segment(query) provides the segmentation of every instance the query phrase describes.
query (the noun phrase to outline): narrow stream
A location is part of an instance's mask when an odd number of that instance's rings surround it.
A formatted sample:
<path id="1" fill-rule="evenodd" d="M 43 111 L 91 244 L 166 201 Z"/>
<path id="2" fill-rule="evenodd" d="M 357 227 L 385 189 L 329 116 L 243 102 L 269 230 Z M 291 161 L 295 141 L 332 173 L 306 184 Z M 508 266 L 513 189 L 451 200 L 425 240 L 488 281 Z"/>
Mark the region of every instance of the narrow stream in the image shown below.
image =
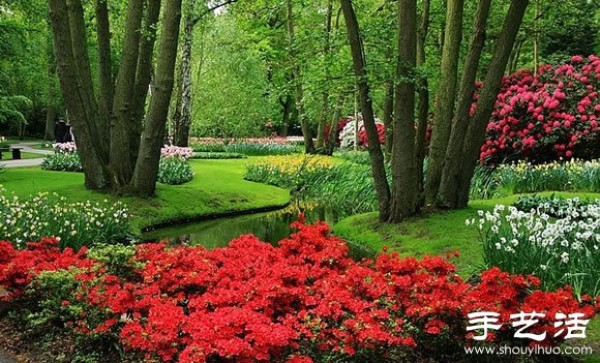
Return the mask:
<path id="1" fill-rule="evenodd" d="M 167 240 L 171 243 L 176 244 L 202 245 L 209 249 L 227 246 L 231 240 L 244 234 L 253 234 L 263 241 L 276 245 L 278 241 L 289 236 L 293 231 L 290 224 L 298 219 L 299 210 L 304 210 L 308 224 L 319 220 L 327 222 L 332 227 L 340 218 L 334 211 L 319 207 L 301 208 L 297 203 L 280 210 L 270 212 L 239 216 L 215 219 L 163 228 L 144 233 L 142 237 L 146 241 L 160 241 Z M 350 255 L 356 259 L 374 256 L 374 252 L 361 246 L 349 243 Z"/>

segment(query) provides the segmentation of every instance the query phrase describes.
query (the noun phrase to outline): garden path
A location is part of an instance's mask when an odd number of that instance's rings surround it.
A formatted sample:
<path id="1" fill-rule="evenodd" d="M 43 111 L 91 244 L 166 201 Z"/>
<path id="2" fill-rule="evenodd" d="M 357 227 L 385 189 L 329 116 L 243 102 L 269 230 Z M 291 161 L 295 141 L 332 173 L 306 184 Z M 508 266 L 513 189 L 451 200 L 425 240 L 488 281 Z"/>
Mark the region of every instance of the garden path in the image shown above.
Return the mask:
<path id="1" fill-rule="evenodd" d="M 0 351 L 0 363 L 18 363 L 17 361 L 12 358 L 7 354 L 2 351 Z"/>
<path id="2" fill-rule="evenodd" d="M 2 162 L 6 168 L 22 167 L 35 166 L 41 165 L 43 160 L 43 156 L 53 152 L 49 150 L 44 150 L 33 148 L 31 147 L 31 143 L 24 142 L 22 143 L 11 145 L 11 147 L 17 147 L 22 148 L 22 152 L 34 153 L 35 154 L 40 154 L 40 158 L 29 159 L 13 160 L 3 160 Z M 0 363 L 2 363 L 1 359 Z"/>

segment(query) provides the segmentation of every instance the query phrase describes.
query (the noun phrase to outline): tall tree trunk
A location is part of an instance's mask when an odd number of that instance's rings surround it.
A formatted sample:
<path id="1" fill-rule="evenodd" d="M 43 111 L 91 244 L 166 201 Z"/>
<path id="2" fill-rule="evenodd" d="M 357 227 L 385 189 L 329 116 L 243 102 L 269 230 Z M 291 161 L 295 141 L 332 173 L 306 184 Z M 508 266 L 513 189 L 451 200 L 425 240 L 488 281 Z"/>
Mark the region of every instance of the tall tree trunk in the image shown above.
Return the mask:
<path id="1" fill-rule="evenodd" d="M 324 38 L 323 55 L 325 59 L 324 68 L 324 74 L 325 72 L 322 96 L 322 103 L 321 118 L 318 126 L 317 139 L 317 149 L 321 150 L 321 152 L 325 152 L 325 129 L 330 117 L 330 111 L 329 104 L 330 92 L 329 88 L 330 84 L 330 71 L 329 67 L 331 48 L 332 10 L 333 12 L 333 7 L 332 0 L 328 0 L 325 18 L 325 29 Z"/>
<path id="2" fill-rule="evenodd" d="M 279 102 L 282 108 L 282 126 L 280 132 L 281 136 L 288 136 L 288 129 L 290 122 L 292 107 L 292 99 L 290 95 L 286 94 L 285 98 L 279 98 Z"/>
<path id="3" fill-rule="evenodd" d="M 389 222 L 397 223 L 406 217 L 416 214 L 418 206 L 418 188 L 415 155 L 415 139 L 416 134 L 414 125 L 415 92 L 414 73 L 416 64 L 417 12 L 416 0 L 398 0 L 398 48 L 397 83 L 395 87 L 394 141 L 391 160 L 393 183 Z"/>
<path id="4" fill-rule="evenodd" d="M 181 6 L 182 0 L 170 0 L 165 2 L 159 48 L 160 49 L 157 61 L 157 68 L 154 91 L 151 97 L 149 109 L 146 118 L 141 140 L 140 148 L 132 182 L 135 192 L 143 196 L 152 196 L 155 192 L 162 141 L 165 130 L 166 120 L 174 82 L 174 74 L 178 44 L 179 29 L 181 17 Z"/>
<path id="5" fill-rule="evenodd" d="M 133 101 L 140 40 L 140 33 L 143 14 L 144 0 L 130 0 L 128 6 L 123 49 L 116 84 L 112 117 L 110 165 L 115 177 L 115 187 L 126 186 L 131 180 L 133 173 L 133 165 L 130 158 L 131 142 L 130 132 L 131 128 L 131 118 L 133 110 Z"/>
<path id="6" fill-rule="evenodd" d="M 48 37 L 47 46 L 48 64 L 47 73 L 48 77 L 46 107 L 46 119 L 44 136 L 44 140 L 51 141 L 55 139 L 54 130 L 57 113 L 56 101 L 57 99 L 57 91 L 55 85 L 56 69 L 57 67 L 52 38 L 51 36 Z"/>
<path id="7" fill-rule="evenodd" d="M 382 120 L 385 126 L 386 131 L 385 140 L 385 151 L 388 156 L 391 154 L 393 143 L 393 125 L 394 103 L 394 86 L 395 68 L 385 83 L 385 93 L 383 105 L 383 118 Z M 388 60 L 390 64 L 394 64 L 395 56 L 394 57 L 395 47 L 390 43 L 386 48 L 386 60 Z"/>
<path id="8" fill-rule="evenodd" d="M 470 184 L 479 155 L 480 149 L 485 139 L 485 130 L 490 118 L 507 64 L 511 52 L 525 12 L 530 0 L 512 0 L 500 34 L 496 41 L 492 58 L 484 81 L 484 85 L 477 106 L 474 117 L 467 130 L 463 150 L 463 167 L 459 181 L 458 194 L 458 207 L 466 207 L 469 199 Z"/>
<path id="9" fill-rule="evenodd" d="M 491 0 L 480 0 L 475 15 L 469 49 L 465 60 L 462 78 L 459 91 L 457 104 L 452 124 L 453 125 L 445 157 L 444 169 L 436 203 L 439 208 L 457 208 L 457 197 L 458 179 L 463 166 L 462 163 L 463 159 L 462 156 L 465 134 L 470 122 L 470 112 L 471 106 L 474 100 L 473 96 L 475 89 L 475 82 L 483 49 L 485 44 L 487 22 L 490 10 Z"/>
<path id="10" fill-rule="evenodd" d="M 462 34 L 463 11 L 464 5 L 463 0 L 448 0 L 446 21 L 445 38 L 441 63 L 441 72 L 435 107 L 435 113 L 431 141 L 429 149 L 429 160 L 425 190 L 426 203 L 433 203 L 437 195 L 442 175 L 445 155 L 451 130 L 455 101 L 459 57 Z"/>
<path id="11" fill-rule="evenodd" d="M 181 60 L 180 64 L 181 70 L 181 83 L 178 97 L 181 101 L 178 118 L 174 124 L 175 128 L 174 133 L 174 144 L 178 146 L 187 147 L 188 145 L 189 133 L 191 125 L 191 90 L 192 86 L 191 73 L 191 65 L 193 34 L 194 25 L 192 15 L 186 13 L 184 20 L 182 47 Z"/>
<path id="12" fill-rule="evenodd" d="M 301 68 L 299 63 L 298 56 L 297 47 L 295 39 L 295 33 L 293 7 L 292 0 L 286 0 L 286 14 L 287 26 L 290 48 L 290 56 L 292 63 L 292 76 L 295 89 L 296 106 L 305 144 L 305 153 L 313 153 L 315 150 L 308 118 L 304 106 L 305 103 Z"/>
<path id="13" fill-rule="evenodd" d="M 360 100 L 364 126 L 366 131 L 369 144 L 368 149 L 371 161 L 371 165 L 379 208 L 379 217 L 380 221 L 385 221 L 389 218 L 390 190 L 387 180 L 382 149 L 380 147 L 369 90 L 367 72 L 358 22 L 352 5 L 351 0 L 341 0 L 341 5 L 346 24 L 356 80 L 360 95 Z"/>
<path id="14" fill-rule="evenodd" d="M 75 59 L 73 46 L 82 42 L 72 42 L 73 37 L 85 37 L 84 33 L 71 33 L 67 4 L 65 0 L 49 0 L 49 9 L 60 83 L 66 106 L 70 116 L 71 122 L 76 131 L 76 141 L 83 168 L 85 180 L 85 185 L 88 189 L 101 190 L 108 189 L 111 183 L 110 175 L 101 157 L 97 152 L 98 148 L 94 146 L 97 142 L 97 135 L 91 126 L 94 121 L 93 116 L 88 114 L 85 104 L 91 90 L 85 89 L 76 70 L 77 66 Z"/>
<path id="15" fill-rule="evenodd" d="M 95 5 L 95 10 L 97 30 L 98 55 L 99 91 L 98 106 L 100 135 L 103 145 L 108 148 L 110 141 L 110 123 L 113 104 L 113 97 L 114 87 L 112 69 L 112 64 L 109 16 L 107 4 L 107 0 L 96 0 Z"/>
<path id="16" fill-rule="evenodd" d="M 133 166 L 136 161 L 139 150 L 140 139 L 143 126 L 142 123 L 146 109 L 146 101 L 153 72 L 153 65 L 152 65 L 156 35 L 160 13 L 161 4 L 161 0 L 148 0 L 148 4 L 144 23 L 143 36 L 140 40 L 138 61 L 137 62 L 132 109 L 129 134 L 130 134 L 130 158 Z"/>
<path id="17" fill-rule="evenodd" d="M 416 167 L 419 197 L 419 206 L 424 205 L 424 200 L 423 196 L 424 190 L 424 160 L 427 152 L 426 145 L 426 135 L 428 123 L 429 111 L 429 88 L 427 77 L 424 75 L 417 80 L 418 103 L 417 101 L 417 126 L 415 146 L 416 160 Z M 417 46 L 417 68 L 424 67 L 426 59 L 425 46 L 429 27 L 430 7 L 430 0 L 423 0 L 422 5 L 423 8 L 418 31 Z"/>

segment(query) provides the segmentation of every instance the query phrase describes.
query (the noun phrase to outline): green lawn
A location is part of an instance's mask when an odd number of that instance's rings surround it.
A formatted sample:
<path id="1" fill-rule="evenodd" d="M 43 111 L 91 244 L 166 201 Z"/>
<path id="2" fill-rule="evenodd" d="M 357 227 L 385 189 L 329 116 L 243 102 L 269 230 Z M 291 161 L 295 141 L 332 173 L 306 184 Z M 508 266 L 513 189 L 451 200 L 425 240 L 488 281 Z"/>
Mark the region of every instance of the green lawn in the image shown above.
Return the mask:
<path id="1" fill-rule="evenodd" d="M 27 159 L 44 158 L 44 154 L 33 153 L 27 152 L 21 152 L 21 158 L 23 159 Z M 12 154 L 9 150 L 8 152 L 2 152 L 2 161 L 9 161 L 13 160 L 12 158 Z"/>
<path id="2" fill-rule="evenodd" d="M 236 160 L 191 160 L 190 162 L 195 173 L 194 180 L 183 185 L 173 186 L 158 184 L 156 198 L 146 199 L 131 197 L 118 198 L 130 207 L 134 228 L 137 232 L 142 228 L 155 224 L 200 217 L 215 214 L 269 207 L 282 206 L 289 202 L 289 191 L 271 186 L 242 180 L 246 162 L 252 162 L 255 158 L 250 158 L 243 162 Z M 89 200 L 117 200 L 112 195 L 85 190 L 83 183 L 83 174 L 75 173 L 44 171 L 36 167 L 7 169 L 0 173 L 0 182 L 7 190 L 21 197 L 26 197 L 41 191 L 56 192 L 74 201 Z"/>

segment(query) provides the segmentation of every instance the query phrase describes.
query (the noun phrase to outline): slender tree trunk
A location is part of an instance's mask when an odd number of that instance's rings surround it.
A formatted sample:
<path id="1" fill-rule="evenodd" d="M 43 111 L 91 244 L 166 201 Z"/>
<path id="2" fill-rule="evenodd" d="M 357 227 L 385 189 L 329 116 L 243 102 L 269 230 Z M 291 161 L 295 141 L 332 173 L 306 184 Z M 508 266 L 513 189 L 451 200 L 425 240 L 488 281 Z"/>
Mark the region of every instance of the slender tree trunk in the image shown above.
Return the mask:
<path id="1" fill-rule="evenodd" d="M 86 35 L 79 33 L 72 34 L 70 26 L 66 0 L 49 0 L 49 9 L 60 83 L 66 106 L 70 116 L 71 122 L 77 133 L 76 141 L 83 168 L 85 180 L 85 185 L 88 189 L 103 190 L 108 189 L 111 183 L 109 173 L 101 157 L 97 152 L 98 148 L 94 146 L 97 141 L 97 136 L 90 125 L 95 121 L 88 113 L 85 106 L 89 96 L 89 89 L 85 89 L 80 80 L 80 75 L 76 72 L 77 66 L 73 50 L 74 44 L 73 37 L 82 37 Z"/>
<path id="2" fill-rule="evenodd" d="M 483 49 L 485 44 L 487 22 L 490 10 L 491 0 L 480 0 L 475 15 L 469 49 L 465 60 L 462 78 L 459 91 L 457 104 L 452 124 L 453 125 L 445 157 L 444 169 L 438 195 L 437 206 L 441 208 L 457 208 L 457 196 L 458 181 L 462 168 L 462 156 L 465 134 L 470 122 L 470 112 L 471 106 L 474 100 L 473 96 L 475 89 L 475 82 Z"/>
<path id="3" fill-rule="evenodd" d="M 385 126 L 386 131 L 385 142 L 385 150 L 386 154 L 390 155 L 392 150 L 393 144 L 393 120 L 394 98 L 394 79 L 386 80 L 385 86 L 386 87 L 383 106 L 383 118 L 382 120 Z"/>
<path id="4" fill-rule="evenodd" d="M 325 129 L 330 117 L 330 110 L 329 106 L 330 92 L 329 88 L 330 84 L 330 71 L 329 67 L 331 48 L 331 40 L 332 18 L 333 7 L 332 0 L 328 0 L 325 18 L 325 27 L 324 40 L 323 55 L 325 59 L 324 66 L 324 88 L 322 94 L 322 103 L 321 118 L 318 126 L 317 139 L 317 149 L 321 150 L 321 152 L 325 152 Z"/>
<path id="5" fill-rule="evenodd" d="M 129 2 L 125 27 L 124 44 L 116 84 L 112 117 L 110 165 L 115 175 L 115 187 L 126 186 L 131 180 L 133 173 L 133 166 L 130 155 L 131 146 L 131 117 L 133 110 L 133 101 L 140 40 L 140 32 L 143 14 L 143 0 L 131 0 Z"/>
<path id="6" fill-rule="evenodd" d="M 136 161 L 139 150 L 140 139 L 143 126 L 142 123 L 146 109 L 146 101 L 153 73 L 153 61 L 154 49 L 161 5 L 161 0 L 148 0 L 143 32 L 143 36 L 140 40 L 138 61 L 137 62 L 132 109 L 129 134 L 130 134 L 130 158 L 133 166 Z"/>
<path id="7" fill-rule="evenodd" d="M 290 57 L 292 61 L 292 76 L 295 88 L 296 106 L 305 144 L 305 153 L 313 153 L 315 149 L 308 118 L 304 106 L 304 92 L 302 82 L 302 77 L 301 68 L 298 60 L 297 47 L 295 39 L 294 17 L 292 0 L 286 0 L 286 8 L 287 26 L 290 48 Z"/>
<path id="8" fill-rule="evenodd" d="M 426 147 L 426 133 L 428 124 L 429 110 L 429 88 L 427 77 L 424 75 L 417 80 L 418 103 L 417 101 L 417 127 L 415 148 L 416 158 L 416 167 L 419 197 L 419 206 L 424 205 L 424 161 L 427 150 Z M 417 68 L 424 67 L 426 59 L 425 46 L 429 27 L 430 7 L 430 0 L 423 0 L 422 5 L 423 8 L 418 31 L 417 46 Z"/>
<path id="9" fill-rule="evenodd" d="M 110 123 L 113 104 L 113 97 L 114 87 L 112 69 L 112 64 L 109 16 L 107 4 L 107 0 L 96 0 L 95 5 L 95 10 L 97 30 L 98 55 L 99 91 L 98 105 L 100 138 L 102 138 L 102 142 L 107 148 L 110 143 Z"/>
<path id="10" fill-rule="evenodd" d="M 287 136 L 288 134 L 288 129 L 290 122 L 292 103 L 293 102 L 291 96 L 287 93 L 284 99 L 280 98 L 279 102 L 282 108 L 282 126 L 280 132 L 281 136 Z"/>
<path id="11" fill-rule="evenodd" d="M 338 98 L 330 124 L 329 134 L 327 140 L 325 147 L 325 155 L 332 155 L 336 144 L 337 128 L 338 123 L 341 118 L 341 114 L 343 109 L 343 107 L 346 97 L 342 92 Z"/>
<path id="12" fill-rule="evenodd" d="M 485 129 L 490 118 L 507 64 L 511 52 L 525 12 L 530 0 L 512 0 L 500 34 L 496 41 L 492 58 L 485 78 L 484 84 L 474 117 L 467 130 L 463 151 L 463 167 L 459 181 L 458 194 L 458 207 L 466 207 L 468 203 L 471 181 L 478 158 L 481 146 L 485 138 Z"/>
<path id="13" fill-rule="evenodd" d="M 394 141 L 391 160 L 393 184 L 389 222 L 397 223 L 404 219 L 417 213 L 418 205 L 418 188 L 415 155 L 415 144 L 416 134 L 414 126 L 415 90 L 414 72 L 416 67 L 417 9 L 416 0 L 398 0 L 398 48 L 397 83 L 395 88 Z"/>
<path id="14" fill-rule="evenodd" d="M 444 47 L 441 63 L 441 72 L 435 108 L 435 113 L 431 141 L 429 149 L 429 160 L 425 190 L 426 203 L 433 203 L 437 195 L 442 175 L 445 155 L 451 130 L 455 101 L 459 57 L 462 34 L 463 12 L 464 4 L 463 0 L 448 0 Z"/>
<path id="15" fill-rule="evenodd" d="M 187 147 L 188 145 L 189 133 L 191 125 L 191 90 L 192 86 L 191 73 L 191 65 L 193 34 L 193 20 L 191 14 L 184 15 L 184 22 L 182 46 L 181 60 L 180 64 L 181 68 L 181 81 L 180 98 L 181 102 L 179 114 L 178 122 L 174 124 L 175 128 L 174 137 L 174 144 L 178 146 Z"/>
<path id="16" fill-rule="evenodd" d="M 175 68 L 178 44 L 179 29 L 181 17 L 181 0 L 168 0 L 164 10 L 159 47 L 160 51 L 157 61 L 157 68 L 154 91 L 151 97 L 149 109 L 146 118 L 140 146 L 140 150 L 132 181 L 136 193 L 143 196 L 152 196 L 155 192 L 162 140 L 165 130 L 168 109 L 173 89 Z"/>
<path id="17" fill-rule="evenodd" d="M 56 109 L 56 108 L 53 103 L 48 103 L 46 113 L 46 119 L 45 128 L 44 139 L 48 141 L 51 141 L 55 139 L 54 130 L 55 123 L 57 114 Z"/>
<path id="18" fill-rule="evenodd" d="M 382 149 L 380 147 L 369 90 L 366 65 L 364 59 L 363 49 L 358 22 L 352 5 L 351 0 L 341 0 L 341 5 L 346 24 L 357 84 L 359 90 L 361 107 L 364 125 L 369 143 L 368 148 L 379 207 L 379 219 L 384 222 L 389 218 L 390 190 L 387 180 Z"/>

